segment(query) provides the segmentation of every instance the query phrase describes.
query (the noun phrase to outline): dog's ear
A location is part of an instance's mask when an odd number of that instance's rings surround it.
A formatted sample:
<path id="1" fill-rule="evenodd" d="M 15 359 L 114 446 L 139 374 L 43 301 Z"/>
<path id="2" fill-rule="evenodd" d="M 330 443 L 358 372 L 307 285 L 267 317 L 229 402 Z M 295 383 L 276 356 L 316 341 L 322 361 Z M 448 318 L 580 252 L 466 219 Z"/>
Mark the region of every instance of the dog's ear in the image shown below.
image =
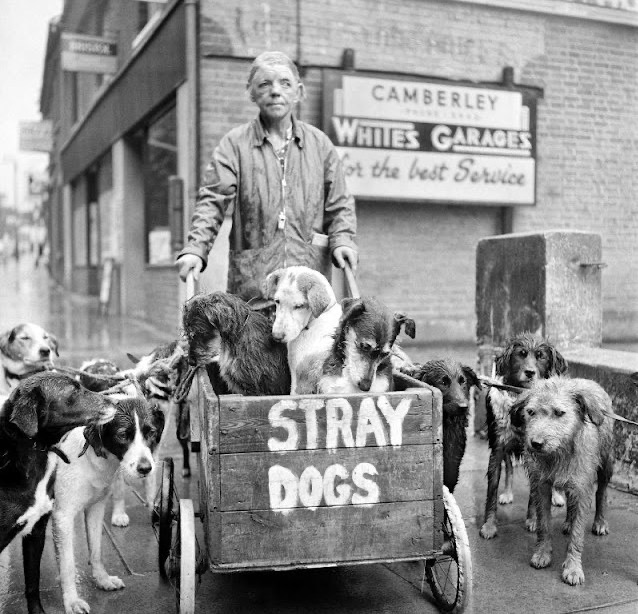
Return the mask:
<path id="1" fill-rule="evenodd" d="M 139 363 L 140 360 L 141 359 L 129 353 L 126 353 L 127 356 L 131 362 L 135 365 Z"/>
<path id="2" fill-rule="evenodd" d="M 269 299 L 274 299 L 274 294 L 279 283 L 284 270 L 283 268 L 279 268 L 267 275 L 265 279 L 262 283 L 262 291 L 265 297 Z"/>
<path id="3" fill-rule="evenodd" d="M 607 414 L 604 410 L 603 401 L 600 395 L 595 389 L 590 389 L 587 385 L 582 385 L 575 389 L 573 393 L 574 399 L 580 409 L 583 420 L 588 416 L 594 425 L 599 426 L 603 423 L 604 419 Z"/>
<path id="4" fill-rule="evenodd" d="M 344 298 L 341 302 L 343 312 L 341 320 L 344 324 L 357 318 L 365 312 L 365 305 L 361 298 Z"/>
<path id="5" fill-rule="evenodd" d="M 37 434 L 39 425 L 38 412 L 38 408 L 42 408 L 46 403 L 43 393 L 39 386 L 31 387 L 27 392 L 20 384 L 11 394 L 5 404 L 5 412 L 9 417 L 8 422 L 28 438 L 34 438 Z"/>
<path id="6" fill-rule="evenodd" d="M 523 429 L 525 425 L 525 412 L 529 395 L 528 393 L 524 393 L 519 396 L 510 409 L 510 418 L 512 426 L 517 429 Z"/>
<path id="7" fill-rule="evenodd" d="M 510 370 L 510 365 L 514 347 L 511 343 L 507 343 L 506 347 L 500 354 L 495 357 L 495 366 L 496 374 L 500 376 L 506 377 Z"/>
<path id="8" fill-rule="evenodd" d="M 415 326 L 414 320 L 408 317 L 404 314 L 400 312 L 395 312 L 393 316 L 394 326 L 392 344 L 401 331 L 401 327 L 404 326 L 404 331 L 410 338 L 414 339 L 416 331 Z"/>
<path id="9" fill-rule="evenodd" d="M 553 345 L 549 344 L 548 347 L 550 358 L 550 374 L 561 375 L 565 373 L 568 368 L 568 364 L 562 355 L 557 351 Z"/>
<path id="10" fill-rule="evenodd" d="M 106 458 L 106 450 L 102 438 L 105 425 L 95 421 L 87 425 L 84 430 L 84 435 L 86 443 L 80 456 L 85 452 L 89 445 L 92 447 L 96 455 L 96 456 Z"/>
<path id="11" fill-rule="evenodd" d="M 318 317 L 329 307 L 332 300 L 325 287 L 320 282 L 315 282 L 310 285 L 307 291 L 307 298 L 309 307 L 314 317 Z"/>
<path id="12" fill-rule="evenodd" d="M 474 370 L 470 367 L 466 365 L 462 365 L 462 371 L 466 378 L 468 382 L 469 386 L 475 386 L 481 390 L 481 383 L 479 379 Z"/>
<path id="13" fill-rule="evenodd" d="M 15 333 L 16 329 L 15 328 L 4 332 L 0 337 L 0 351 L 4 354 L 9 355 L 10 353 L 9 345 L 12 343 L 15 338 Z"/>
<path id="14" fill-rule="evenodd" d="M 58 349 L 59 347 L 57 338 L 53 335 L 52 334 L 48 334 L 48 340 L 50 349 L 54 352 L 57 357 L 59 357 L 59 354 Z"/>
<path id="15" fill-rule="evenodd" d="M 152 417 L 153 423 L 156 428 L 156 443 L 158 443 L 162 435 L 165 425 L 165 415 L 158 403 L 153 403 L 151 407 Z"/>

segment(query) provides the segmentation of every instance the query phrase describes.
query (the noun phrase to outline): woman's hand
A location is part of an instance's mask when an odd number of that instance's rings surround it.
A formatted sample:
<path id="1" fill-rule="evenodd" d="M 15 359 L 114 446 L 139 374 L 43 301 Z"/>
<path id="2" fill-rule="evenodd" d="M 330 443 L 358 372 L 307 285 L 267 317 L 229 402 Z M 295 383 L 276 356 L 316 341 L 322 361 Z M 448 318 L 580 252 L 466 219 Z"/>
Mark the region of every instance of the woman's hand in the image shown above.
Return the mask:
<path id="1" fill-rule="evenodd" d="M 355 250 L 347 246 L 340 246 L 333 249 L 332 256 L 338 268 L 344 269 L 347 262 L 354 273 L 356 270 L 358 258 Z"/>
<path id="2" fill-rule="evenodd" d="M 177 261 L 176 265 L 178 268 L 180 279 L 185 283 L 188 275 L 191 270 L 193 271 L 193 278 L 196 282 L 199 278 L 199 274 L 203 267 L 203 260 L 198 256 L 194 254 L 183 254 Z"/>

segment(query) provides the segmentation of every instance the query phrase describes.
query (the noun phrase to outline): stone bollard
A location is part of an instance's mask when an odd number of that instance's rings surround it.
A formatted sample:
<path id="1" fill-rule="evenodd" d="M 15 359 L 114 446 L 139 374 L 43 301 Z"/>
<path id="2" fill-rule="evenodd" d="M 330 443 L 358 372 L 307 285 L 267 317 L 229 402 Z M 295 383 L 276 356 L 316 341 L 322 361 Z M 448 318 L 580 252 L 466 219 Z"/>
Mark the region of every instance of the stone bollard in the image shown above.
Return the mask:
<path id="1" fill-rule="evenodd" d="M 509 337 L 527 331 L 547 337 L 561 350 L 589 347 L 600 347 L 602 342 L 602 307 L 601 284 L 602 255 L 601 236 L 595 233 L 564 230 L 553 230 L 536 233 L 518 233 L 484 238 L 478 242 L 476 258 L 476 310 L 477 320 L 478 372 L 483 375 L 492 375 L 494 358 Z M 484 405 L 478 400 L 475 412 L 475 430 L 479 431 L 485 423 Z"/>

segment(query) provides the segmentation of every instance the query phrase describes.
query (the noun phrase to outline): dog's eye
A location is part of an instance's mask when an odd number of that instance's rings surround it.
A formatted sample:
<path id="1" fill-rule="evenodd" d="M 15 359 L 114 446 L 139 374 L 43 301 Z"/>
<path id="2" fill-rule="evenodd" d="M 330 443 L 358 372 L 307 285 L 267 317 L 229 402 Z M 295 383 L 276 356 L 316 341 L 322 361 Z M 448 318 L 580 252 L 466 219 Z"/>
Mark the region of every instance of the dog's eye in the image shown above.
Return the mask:
<path id="1" fill-rule="evenodd" d="M 541 360 L 546 358 L 546 355 L 544 351 L 540 350 L 535 353 L 535 357 L 537 360 Z"/>
<path id="2" fill-rule="evenodd" d="M 115 435 L 115 439 L 119 442 L 125 442 L 128 440 L 127 429 L 123 428 L 119 429 L 118 429 Z"/>
<path id="3" fill-rule="evenodd" d="M 275 297 L 274 302 L 277 305 L 281 304 L 280 303 L 280 299 L 276 298 Z"/>
<path id="4" fill-rule="evenodd" d="M 527 414 L 530 416 L 534 416 L 535 412 L 532 408 L 527 408 Z"/>
<path id="5" fill-rule="evenodd" d="M 372 350 L 372 346 L 370 344 L 363 342 L 361 343 L 359 343 L 358 346 L 359 350 L 363 352 L 369 352 Z"/>
<path id="6" fill-rule="evenodd" d="M 28 341 L 32 339 L 30 337 L 25 335 L 18 338 L 22 341 Z"/>
<path id="7" fill-rule="evenodd" d="M 302 309 L 306 307 L 306 305 L 304 304 L 297 304 L 292 307 L 296 310 Z"/>
<path id="8" fill-rule="evenodd" d="M 561 417 L 565 414 L 565 410 L 564 410 L 560 408 L 554 408 L 553 412 L 556 417 Z"/>
<path id="9" fill-rule="evenodd" d="M 464 376 L 460 376 L 458 379 L 458 383 L 462 386 L 465 385 L 466 381 L 466 380 Z"/>
<path id="10" fill-rule="evenodd" d="M 444 376 L 441 381 L 442 385 L 447 387 L 451 385 L 451 380 L 449 376 Z"/>
<path id="11" fill-rule="evenodd" d="M 527 357 L 528 353 L 528 351 L 524 349 L 520 349 L 519 351 L 519 355 L 524 358 Z"/>

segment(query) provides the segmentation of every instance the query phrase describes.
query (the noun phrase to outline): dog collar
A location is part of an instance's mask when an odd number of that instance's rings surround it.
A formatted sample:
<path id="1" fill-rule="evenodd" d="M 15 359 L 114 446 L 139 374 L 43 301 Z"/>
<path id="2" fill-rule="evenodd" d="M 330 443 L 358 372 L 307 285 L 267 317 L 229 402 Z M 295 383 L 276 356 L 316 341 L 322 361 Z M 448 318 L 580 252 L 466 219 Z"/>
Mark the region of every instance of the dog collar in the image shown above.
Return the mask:
<path id="1" fill-rule="evenodd" d="M 4 374 L 6 379 L 20 380 L 24 379 L 30 375 L 31 375 L 35 372 L 30 372 L 22 374 L 16 374 L 10 371 L 6 368 L 4 368 Z"/>

